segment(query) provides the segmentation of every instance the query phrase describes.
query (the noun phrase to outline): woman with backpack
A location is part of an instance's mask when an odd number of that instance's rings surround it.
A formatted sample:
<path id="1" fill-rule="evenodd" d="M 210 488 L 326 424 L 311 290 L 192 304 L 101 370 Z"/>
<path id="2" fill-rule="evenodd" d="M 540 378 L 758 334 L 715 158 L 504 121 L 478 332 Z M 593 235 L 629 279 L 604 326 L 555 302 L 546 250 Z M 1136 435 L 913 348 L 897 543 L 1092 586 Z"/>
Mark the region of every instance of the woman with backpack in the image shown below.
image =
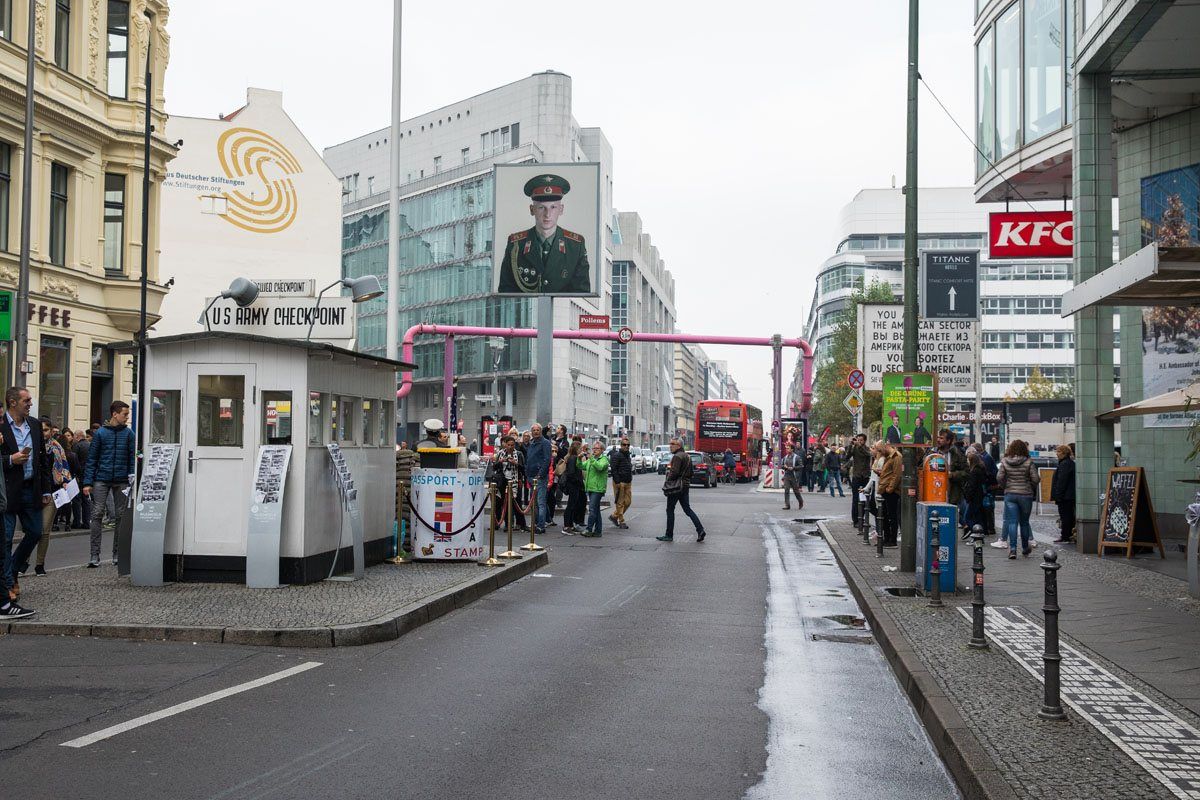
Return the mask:
<path id="1" fill-rule="evenodd" d="M 1030 457 L 1028 447 L 1024 441 L 1017 439 L 1010 443 L 1001 462 L 998 472 L 998 479 L 1004 498 L 1004 531 L 1009 547 L 1009 559 L 1016 559 L 1017 536 L 1019 530 L 1023 556 L 1028 556 L 1031 550 L 1032 531 L 1029 520 L 1039 479 L 1037 467 Z"/>

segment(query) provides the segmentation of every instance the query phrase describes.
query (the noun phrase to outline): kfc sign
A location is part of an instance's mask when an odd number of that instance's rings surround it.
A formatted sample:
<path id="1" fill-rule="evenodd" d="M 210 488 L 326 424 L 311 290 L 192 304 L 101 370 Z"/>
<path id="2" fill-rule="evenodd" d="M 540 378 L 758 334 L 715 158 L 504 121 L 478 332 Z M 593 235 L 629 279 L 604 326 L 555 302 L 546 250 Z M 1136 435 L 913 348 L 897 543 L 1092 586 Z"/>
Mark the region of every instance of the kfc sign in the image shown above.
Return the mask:
<path id="1" fill-rule="evenodd" d="M 989 227 L 989 249 L 991 259 L 1046 257 L 1071 257 L 1073 253 L 1073 214 L 1069 211 L 1015 212 L 991 213 Z"/>

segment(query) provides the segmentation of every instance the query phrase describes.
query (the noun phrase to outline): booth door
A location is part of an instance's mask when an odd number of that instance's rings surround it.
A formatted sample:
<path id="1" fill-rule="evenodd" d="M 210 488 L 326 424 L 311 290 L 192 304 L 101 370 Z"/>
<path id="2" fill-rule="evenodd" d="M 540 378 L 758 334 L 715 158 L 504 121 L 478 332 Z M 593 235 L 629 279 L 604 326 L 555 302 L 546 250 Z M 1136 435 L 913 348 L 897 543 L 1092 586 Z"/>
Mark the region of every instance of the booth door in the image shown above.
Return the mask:
<path id="1" fill-rule="evenodd" d="M 184 536 L 184 554 L 198 556 L 245 556 L 249 492 L 255 452 L 257 414 L 254 410 L 255 366 L 247 364 L 188 364 L 186 404 L 191 406 L 184 438 L 186 462 L 186 524 Z"/>

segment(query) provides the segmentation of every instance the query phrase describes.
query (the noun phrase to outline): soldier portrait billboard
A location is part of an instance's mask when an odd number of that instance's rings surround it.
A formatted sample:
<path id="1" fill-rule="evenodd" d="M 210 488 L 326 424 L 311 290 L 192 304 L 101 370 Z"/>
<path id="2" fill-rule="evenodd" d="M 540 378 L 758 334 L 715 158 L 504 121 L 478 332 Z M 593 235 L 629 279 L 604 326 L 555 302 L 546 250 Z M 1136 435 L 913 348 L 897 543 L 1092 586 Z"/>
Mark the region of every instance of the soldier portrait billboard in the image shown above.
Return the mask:
<path id="1" fill-rule="evenodd" d="M 599 296 L 600 266 L 604 257 L 600 211 L 600 166 L 594 163 L 569 163 L 565 164 L 499 164 L 495 166 L 495 232 L 493 292 L 505 295 Z"/>

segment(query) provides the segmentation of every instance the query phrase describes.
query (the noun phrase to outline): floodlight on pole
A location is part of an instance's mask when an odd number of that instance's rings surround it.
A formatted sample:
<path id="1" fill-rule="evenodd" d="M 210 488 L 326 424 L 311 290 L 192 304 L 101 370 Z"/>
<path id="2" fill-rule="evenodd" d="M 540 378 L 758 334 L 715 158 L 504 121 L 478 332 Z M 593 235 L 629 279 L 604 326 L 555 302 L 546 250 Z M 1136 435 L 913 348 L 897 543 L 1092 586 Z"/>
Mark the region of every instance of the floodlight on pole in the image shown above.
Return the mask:
<path id="1" fill-rule="evenodd" d="M 333 282 L 321 290 L 318 294 L 308 332 L 306 336 L 306 341 L 311 339 L 321 301 L 325 292 L 332 288 L 339 286 L 350 290 L 352 302 L 359 303 L 381 296 L 384 292 L 377 276 L 369 274 L 354 279 L 344 278 Z"/>
<path id="2" fill-rule="evenodd" d="M 203 314 L 206 331 L 211 331 L 209 311 L 216 301 L 222 299 L 233 299 L 237 307 L 245 307 L 250 305 L 258 298 L 259 288 L 257 284 L 250 280 L 243 277 L 238 277 L 231 282 L 228 290 L 210 300 Z"/>

